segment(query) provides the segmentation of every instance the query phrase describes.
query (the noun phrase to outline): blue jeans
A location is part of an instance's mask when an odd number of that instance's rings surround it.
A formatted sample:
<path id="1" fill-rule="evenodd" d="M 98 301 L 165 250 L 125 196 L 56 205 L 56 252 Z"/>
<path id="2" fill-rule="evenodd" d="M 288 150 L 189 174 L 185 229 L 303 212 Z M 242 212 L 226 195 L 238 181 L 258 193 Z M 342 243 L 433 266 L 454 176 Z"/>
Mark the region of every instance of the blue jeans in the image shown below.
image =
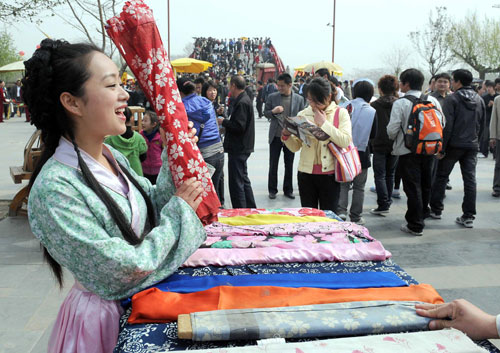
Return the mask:
<path id="1" fill-rule="evenodd" d="M 380 209 L 389 209 L 392 202 L 392 194 L 394 183 L 394 179 L 396 167 L 398 160 L 398 156 L 395 156 L 389 153 L 383 153 L 373 152 L 373 167 L 375 183 L 377 195 L 377 203 Z"/>

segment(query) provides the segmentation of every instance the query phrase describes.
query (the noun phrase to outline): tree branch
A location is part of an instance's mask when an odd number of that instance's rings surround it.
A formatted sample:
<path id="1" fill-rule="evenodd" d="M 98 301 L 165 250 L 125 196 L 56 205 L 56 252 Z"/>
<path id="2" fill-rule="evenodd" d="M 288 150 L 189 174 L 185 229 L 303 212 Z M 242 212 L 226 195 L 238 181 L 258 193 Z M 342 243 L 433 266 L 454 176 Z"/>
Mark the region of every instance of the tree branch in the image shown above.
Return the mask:
<path id="1" fill-rule="evenodd" d="M 73 7 L 70 2 L 70 0 L 66 0 L 66 2 L 69 6 L 75 18 L 80 24 L 81 25 L 84 32 L 91 43 L 95 44 L 90 35 L 86 27 L 79 17 L 76 13 Z"/>
<path id="2" fill-rule="evenodd" d="M 104 52 L 106 45 L 105 46 L 106 40 L 106 36 L 104 24 L 103 14 L 103 10 L 101 6 L 101 0 L 97 0 L 97 2 L 99 9 L 99 16 L 102 33 L 102 51 Z"/>

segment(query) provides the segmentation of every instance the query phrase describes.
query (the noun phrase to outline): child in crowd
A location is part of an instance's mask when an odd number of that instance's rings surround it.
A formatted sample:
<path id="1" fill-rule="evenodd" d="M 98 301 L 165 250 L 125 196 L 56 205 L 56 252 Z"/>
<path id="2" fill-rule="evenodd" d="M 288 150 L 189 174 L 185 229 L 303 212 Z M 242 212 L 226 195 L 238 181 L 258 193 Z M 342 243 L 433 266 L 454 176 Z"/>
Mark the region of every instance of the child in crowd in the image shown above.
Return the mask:
<path id="1" fill-rule="evenodd" d="M 161 155 L 163 146 L 159 130 L 159 121 L 156 113 L 152 110 L 148 110 L 144 113 L 142 124 L 143 130 L 140 132 L 147 144 L 147 155 L 144 161 L 142 159 L 142 166 L 144 177 L 150 180 L 152 184 L 156 184 L 158 174 L 162 165 Z"/>
<path id="2" fill-rule="evenodd" d="M 146 143 L 140 134 L 132 130 L 132 123 L 131 119 L 132 115 L 130 109 L 126 106 L 124 113 L 126 120 L 125 124 L 126 126 L 126 130 L 124 134 L 113 136 L 108 136 L 104 142 L 121 152 L 128 160 L 132 169 L 139 175 L 143 177 L 143 171 L 140 163 L 146 158 L 146 154 L 148 147 Z"/>

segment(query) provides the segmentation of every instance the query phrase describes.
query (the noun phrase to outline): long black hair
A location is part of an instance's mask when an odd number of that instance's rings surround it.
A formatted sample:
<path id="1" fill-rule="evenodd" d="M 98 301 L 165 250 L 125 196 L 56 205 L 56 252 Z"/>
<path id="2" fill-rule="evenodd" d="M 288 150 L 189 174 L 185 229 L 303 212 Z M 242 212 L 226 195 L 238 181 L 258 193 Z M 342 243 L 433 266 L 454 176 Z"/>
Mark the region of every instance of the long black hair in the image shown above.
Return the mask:
<path id="1" fill-rule="evenodd" d="M 62 40 L 45 39 L 29 60 L 25 62 L 25 76 L 23 80 L 23 99 L 29 107 L 31 115 L 31 123 L 41 130 L 41 136 L 44 146 L 42 154 L 30 179 L 29 187 L 32 187 L 43 166 L 55 152 L 61 137 L 66 137 L 73 143 L 83 177 L 88 186 L 95 192 L 104 204 L 120 230 L 124 239 L 132 245 L 139 245 L 146 235 L 147 229 L 141 236 L 137 236 L 119 206 L 98 182 L 83 159 L 79 148 L 74 138 L 74 122 L 67 115 L 60 101 L 60 95 L 65 91 L 77 97 L 85 98 L 84 84 L 91 77 L 88 68 L 93 53 L 103 52 L 95 46 L 87 43 L 71 44 Z M 150 198 L 137 181 L 124 166 L 120 165 L 121 170 L 139 191 L 146 202 L 149 225 L 149 229 L 156 227 L 156 214 Z M 49 253 L 44 246 L 43 253 L 61 287 L 63 283 L 63 274 L 61 266 Z"/>

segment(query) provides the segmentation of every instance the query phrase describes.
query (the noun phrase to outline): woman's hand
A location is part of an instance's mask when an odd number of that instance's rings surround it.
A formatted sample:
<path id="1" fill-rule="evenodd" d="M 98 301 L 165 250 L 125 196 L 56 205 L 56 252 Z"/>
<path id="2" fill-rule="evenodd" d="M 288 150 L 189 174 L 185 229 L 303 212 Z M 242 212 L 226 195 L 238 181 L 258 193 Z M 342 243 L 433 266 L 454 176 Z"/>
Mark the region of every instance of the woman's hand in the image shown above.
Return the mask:
<path id="1" fill-rule="evenodd" d="M 326 120 L 326 113 L 322 110 L 313 108 L 314 115 L 314 119 L 315 123 L 318 127 L 321 127 L 324 123 Z"/>
<path id="2" fill-rule="evenodd" d="M 197 130 L 192 126 L 194 126 L 193 122 L 189 121 L 188 123 L 188 127 L 189 131 L 188 130 L 188 135 L 194 145 L 196 145 L 198 141 L 198 137 L 196 136 Z M 162 140 L 163 146 L 167 147 L 167 141 L 165 131 L 160 127 L 159 131 Z"/>
<path id="3" fill-rule="evenodd" d="M 286 128 L 283 128 L 281 133 L 283 137 L 284 136 L 289 137 L 291 134 Z"/>
<path id="4" fill-rule="evenodd" d="M 188 126 L 189 132 L 188 130 L 188 135 L 190 138 L 193 144 L 196 145 L 198 142 L 198 136 L 196 136 L 197 130 L 193 127 L 194 125 L 194 123 L 190 121 L 188 121 Z"/>
<path id="5" fill-rule="evenodd" d="M 175 195 L 181 198 L 192 207 L 195 212 L 202 200 L 201 194 L 203 190 L 201 182 L 194 177 L 186 180 L 183 184 L 179 186 Z"/>
<path id="6" fill-rule="evenodd" d="M 459 330 L 465 333 L 473 340 L 479 340 L 493 338 L 498 338 L 498 333 L 496 329 L 496 320 L 495 316 L 489 315 L 466 300 L 465 299 L 455 300 L 449 303 L 441 304 L 417 304 L 415 307 L 418 315 L 430 318 L 437 319 L 430 322 L 428 327 L 432 330 L 437 330 L 451 327 Z"/>

